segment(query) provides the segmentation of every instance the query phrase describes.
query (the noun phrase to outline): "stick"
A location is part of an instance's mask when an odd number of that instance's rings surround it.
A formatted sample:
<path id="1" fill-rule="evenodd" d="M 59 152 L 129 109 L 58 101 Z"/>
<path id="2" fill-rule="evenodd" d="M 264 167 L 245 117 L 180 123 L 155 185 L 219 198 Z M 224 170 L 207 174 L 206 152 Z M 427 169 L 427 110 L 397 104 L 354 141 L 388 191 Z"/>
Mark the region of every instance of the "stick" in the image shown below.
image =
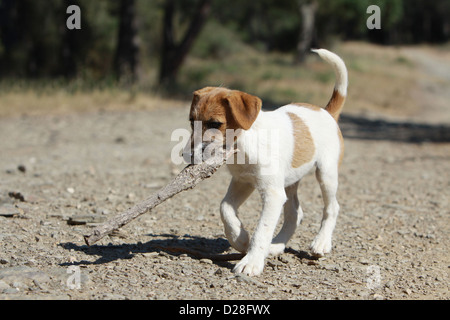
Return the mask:
<path id="1" fill-rule="evenodd" d="M 217 170 L 236 150 L 233 149 L 220 152 L 216 152 L 215 156 L 199 164 L 193 165 L 189 165 L 182 170 L 170 183 L 148 198 L 94 229 L 90 235 L 85 235 L 84 239 L 87 245 L 90 246 L 105 236 L 118 229 L 132 220 L 152 209 L 166 200 L 183 191 L 194 188 L 199 182 L 212 176 Z"/>

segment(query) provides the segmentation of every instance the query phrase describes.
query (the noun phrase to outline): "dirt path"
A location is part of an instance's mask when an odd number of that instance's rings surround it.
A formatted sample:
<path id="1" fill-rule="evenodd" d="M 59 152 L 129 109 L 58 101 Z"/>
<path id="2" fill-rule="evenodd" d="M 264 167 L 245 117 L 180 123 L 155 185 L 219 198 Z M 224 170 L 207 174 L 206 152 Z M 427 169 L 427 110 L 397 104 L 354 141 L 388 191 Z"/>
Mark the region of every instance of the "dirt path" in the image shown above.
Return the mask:
<path id="1" fill-rule="evenodd" d="M 420 90 L 415 92 L 414 95 L 419 101 L 422 107 L 420 113 L 414 118 L 423 122 L 435 124 L 450 123 L 450 54 L 449 50 L 444 50 L 438 51 L 427 48 L 406 48 L 402 50 L 403 54 L 414 63 L 417 64 L 422 76 L 417 80 Z"/>
<path id="2" fill-rule="evenodd" d="M 346 155 L 341 169 L 339 198 L 341 210 L 335 233 L 333 252 L 324 259 L 315 260 L 308 253 L 308 248 L 319 227 L 322 209 L 320 190 L 312 174 L 302 182 L 299 193 L 305 217 L 287 251 L 279 257 L 267 259 L 263 275 L 253 278 L 234 275 L 231 271 L 235 262 L 216 262 L 170 251 L 167 247 L 184 247 L 216 253 L 232 252 L 224 236 L 218 208 L 221 199 L 226 192 L 229 176 L 225 168 L 193 190 L 176 196 L 90 248 L 85 246 L 82 237 L 98 224 L 146 197 L 165 184 L 181 167 L 173 165 L 170 158 L 172 148 L 177 142 L 170 142 L 171 131 L 187 126 L 187 108 L 156 111 L 107 112 L 8 118 L 0 118 L 0 226 L 0 299 L 316 299 L 450 299 L 449 280 L 450 256 L 448 251 L 450 226 L 449 196 L 450 142 L 430 143 L 425 139 L 415 143 L 386 134 L 373 139 L 366 138 L 358 127 L 345 127 Z M 261 204 L 257 196 L 253 194 L 241 211 L 242 219 L 249 229 L 254 228 Z M 427 66 L 428 59 L 422 64 L 434 72 L 426 80 L 436 84 L 432 88 L 445 95 L 436 77 L 448 75 L 441 67 Z M 432 122 L 443 119 L 450 113 L 441 109 L 442 114 L 425 120 Z"/>

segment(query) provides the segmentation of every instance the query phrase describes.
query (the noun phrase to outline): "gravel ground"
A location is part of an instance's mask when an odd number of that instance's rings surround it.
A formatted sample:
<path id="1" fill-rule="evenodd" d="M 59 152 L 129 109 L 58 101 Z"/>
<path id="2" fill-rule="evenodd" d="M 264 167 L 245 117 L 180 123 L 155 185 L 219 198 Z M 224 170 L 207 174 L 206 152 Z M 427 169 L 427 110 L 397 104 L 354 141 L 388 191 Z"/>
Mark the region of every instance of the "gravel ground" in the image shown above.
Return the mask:
<path id="1" fill-rule="evenodd" d="M 0 174 L 0 299 L 345 299 L 449 299 L 449 199 L 450 143 L 396 141 L 378 136 L 377 140 L 350 138 L 346 139 L 346 155 L 341 169 L 339 198 L 341 210 L 334 236 L 333 252 L 321 260 L 314 260 L 308 253 L 308 247 L 319 227 L 322 209 L 322 198 L 313 174 L 303 180 L 299 193 L 305 217 L 287 251 L 280 256 L 267 259 L 263 275 L 256 277 L 237 276 L 230 271 L 236 262 L 216 262 L 173 251 L 176 246 L 212 253 L 233 253 L 224 236 L 218 208 L 221 199 L 226 191 L 229 175 L 226 168 L 222 168 L 211 178 L 192 190 L 179 194 L 91 247 L 84 245 L 82 235 L 90 233 L 93 227 L 147 197 L 169 181 L 181 168 L 170 161 L 171 148 L 178 142 L 170 142 L 170 134 L 174 129 L 187 126 L 187 108 L 132 112 L 100 112 L 32 117 L 0 118 L 1 141 Z M 241 211 L 242 219 L 249 229 L 254 228 L 261 205 L 257 195 L 252 195 Z M 354 135 L 362 128 L 347 119 L 342 125 L 345 134 Z"/>

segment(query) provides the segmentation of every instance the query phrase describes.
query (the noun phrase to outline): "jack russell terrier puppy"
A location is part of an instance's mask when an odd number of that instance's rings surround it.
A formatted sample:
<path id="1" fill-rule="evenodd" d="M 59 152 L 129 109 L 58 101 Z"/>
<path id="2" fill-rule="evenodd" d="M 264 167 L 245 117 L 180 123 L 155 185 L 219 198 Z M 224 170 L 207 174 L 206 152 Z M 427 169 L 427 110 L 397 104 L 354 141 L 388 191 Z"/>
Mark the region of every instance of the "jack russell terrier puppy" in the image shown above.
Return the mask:
<path id="1" fill-rule="evenodd" d="M 337 78 L 332 96 L 325 109 L 306 103 L 291 103 L 270 112 L 261 111 L 262 103 L 260 98 L 243 92 L 219 87 L 207 87 L 194 92 L 189 116 L 193 130 L 190 140 L 182 152 L 186 162 L 190 163 L 194 160 L 204 160 L 204 151 L 210 145 L 224 145 L 224 141 L 229 141 L 228 133 L 233 132 L 232 143 L 238 149 L 233 160 L 240 159 L 244 161 L 227 164 L 232 177 L 227 193 L 220 206 L 220 211 L 226 236 L 232 247 L 246 254 L 232 271 L 253 276 L 261 274 L 263 270 L 266 256 L 281 254 L 304 216 L 297 195 L 297 188 L 301 179 L 316 166 L 316 176 L 322 192 L 324 204 L 323 216 L 320 229 L 311 246 L 311 252 L 316 256 L 322 256 L 332 250 L 332 235 L 339 211 L 339 207 L 336 196 L 338 185 L 338 168 L 343 157 L 344 147 L 342 135 L 337 123 L 347 94 L 348 76 L 345 64 L 336 54 L 324 49 L 312 50 L 333 67 Z M 256 188 L 264 202 L 261 215 L 253 236 L 251 238 L 238 217 L 238 209 Z M 284 213 L 284 222 L 277 236 L 273 237 L 282 209 Z"/>

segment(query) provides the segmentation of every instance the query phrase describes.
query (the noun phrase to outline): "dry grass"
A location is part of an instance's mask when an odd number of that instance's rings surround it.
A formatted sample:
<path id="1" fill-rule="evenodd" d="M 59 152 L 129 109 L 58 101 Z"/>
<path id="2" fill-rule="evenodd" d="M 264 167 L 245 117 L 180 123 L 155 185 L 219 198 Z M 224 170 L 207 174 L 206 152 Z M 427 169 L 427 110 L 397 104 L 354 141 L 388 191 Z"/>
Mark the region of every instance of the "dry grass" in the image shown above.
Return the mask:
<path id="1" fill-rule="evenodd" d="M 417 80 L 420 76 L 420 72 L 413 62 L 408 59 L 404 54 L 402 48 L 392 47 L 385 47 L 360 43 L 347 43 L 339 48 L 348 65 L 350 82 L 348 102 L 346 105 L 346 111 L 353 112 L 371 112 L 380 113 L 397 116 L 398 115 L 410 115 L 416 113 L 420 106 L 413 97 L 413 92 L 419 90 Z"/>
<path id="2" fill-rule="evenodd" d="M 1 93 L 0 104 L 0 117 L 20 115 L 31 115 L 62 114 L 70 112 L 85 112 L 102 110 L 107 111 L 130 110 L 153 110 L 161 108 L 166 108 L 186 106 L 185 101 L 174 100 L 162 98 L 157 96 L 140 92 L 138 93 L 131 93 L 124 90 L 113 89 L 97 90 L 88 92 L 80 91 L 71 94 L 62 88 L 44 92 L 36 89 L 14 90 Z"/>
<path id="3" fill-rule="evenodd" d="M 332 91 L 335 79 L 333 72 L 328 65 L 312 54 L 303 65 L 293 65 L 293 56 L 279 53 L 263 54 L 250 48 L 246 48 L 229 56 L 221 61 L 207 61 L 200 59 L 190 58 L 184 69 L 184 82 L 200 87 L 206 85 L 221 85 L 250 92 L 261 97 L 267 107 L 285 104 L 291 102 L 309 102 L 323 106 L 327 103 Z M 330 49 L 341 55 L 346 62 L 349 72 L 349 95 L 346 105 L 346 112 L 352 113 L 371 112 L 392 115 L 406 115 L 415 113 L 420 106 L 413 97 L 412 92 L 419 90 L 417 80 L 420 75 L 418 68 L 404 54 L 402 48 L 377 46 L 372 44 L 349 42 L 338 45 Z M 192 81 L 186 76 L 195 72 L 199 75 L 204 74 L 200 81 Z"/>
<path id="4" fill-rule="evenodd" d="M 224 58 L 218 59 L 210 59 L 190 57 L 183 68 L 180 77 L 181 87 L 186 94 L 184 100 L 171 100 L 140 90 L 129 91 L 115 88 L 111 88 L 85 91 L 70 91 L 63 87 L 43 90 L 32 86 L 8 89 L 0 88 L 0 116 L 77 112 L 83 112 L 95 110 L 147 110 L 187 105 L 189 97 L 188 93 L 207 85 L 220 85 L 249 92 L 261 97 L 267 107 L 294 102 L 308 102 L 324 106 L 330 97 L 335 79 L 330 67 L 313 54 L 309 57 L 304 65 L 293 65 L 291 55 L 276 53 L 264 54 L 248 46 L 241 44 Z M 405 115 L 412 114 L 420 107 L 417 102 L 418 79 L 420 75 L 418 68 L 404 55 L 404 48 L 384 47 L 361 43 L 350 42 L 338 45 L 331 49 L 343 57 L 348 66 L 350 83 L 348 100 L 345 108 L 348 113 L 372 112 L 390 115 Z M 429 48 L 425 50 L 439 50 Z"/>

